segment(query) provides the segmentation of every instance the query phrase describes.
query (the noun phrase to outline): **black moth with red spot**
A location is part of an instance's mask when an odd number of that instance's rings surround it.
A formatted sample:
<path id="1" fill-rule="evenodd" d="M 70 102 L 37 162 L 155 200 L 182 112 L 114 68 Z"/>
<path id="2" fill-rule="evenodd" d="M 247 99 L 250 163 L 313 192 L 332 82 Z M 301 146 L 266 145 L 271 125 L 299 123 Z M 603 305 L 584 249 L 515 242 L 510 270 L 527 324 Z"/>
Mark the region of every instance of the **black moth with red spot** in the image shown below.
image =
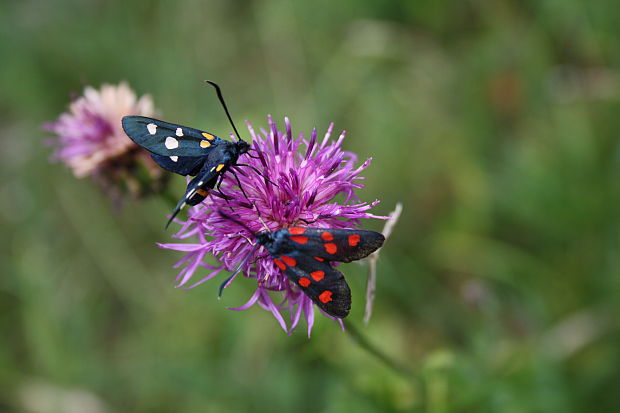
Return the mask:
<path id="1" fill-rule="evenodd" d="M 350 262 L 364 258 L 382 246 L 385 239 L 381 233 L 365 230 L 339 229 L 299 227 L 292 227 L 271 232 L 262 232 L 255 234 L 258 243 L 264 246 L 273 258 L 276 265 L 320 308 L 326 313 L 334 317 L 343 318 L 347 316 L 351 307 L 351 293 L 342 273 L 331 266 L 329 261 Z"/>

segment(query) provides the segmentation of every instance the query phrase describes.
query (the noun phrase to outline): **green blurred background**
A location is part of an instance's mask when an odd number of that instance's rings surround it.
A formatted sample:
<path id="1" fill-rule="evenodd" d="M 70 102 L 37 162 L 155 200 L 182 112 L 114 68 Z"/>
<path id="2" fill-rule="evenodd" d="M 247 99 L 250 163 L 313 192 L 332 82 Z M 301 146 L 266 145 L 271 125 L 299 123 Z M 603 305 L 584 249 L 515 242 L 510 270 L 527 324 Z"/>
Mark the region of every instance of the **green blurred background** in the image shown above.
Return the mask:
<path id="1" fill-rule="evenodd" d="M 539 412 L 620 411 L 620 254 L 620 105 L 620 2 L 607 0 L 589 2 L 561 0 L 497 1 L 247 1 L 4 1 L 0 5 L 0 150 L 2 236 L 0 240 L 0 412 Z M 405 203 L 403 216 L 381 255 L 375 314 L 366 328 L 362 322 L 367 267 L 354 264 L 345 266 L 354 299 L 351 319 L 370 342 L 412 373 L 399 374 L 368 352 L 328 320 L 320 317 L 309 341 L 303 325 L 289 338 L 269 313 L 257 308 L 240 313 L 225 309 L 244 303 L 254 289 L 251 280 L 239 280 L 217 301 L 217 280 L 190 291 L 173 288 L 177 270 L 170 268 L 182 254 L 158 249 L 154 242 L 168 242 L 173 231 L 162 230 L 169 204 L 160 199 L 127 202 L 119 213 L 90 180 L 76 180 L 62 164 L 51 164 L 40 125 L 65 110 L 72 92 L 81 93 L 84 86 L 127 81 L 139 94 L 150 93 L 165 119 L 226 135 L 230 128 L 211 90 L 201 82 L 208 77 L 221 83 L 235 119 L 264 127 L 269 113 L 280 123 L 288 115 L 296 132 L 324 131 L 331 121 L 348 133 L 345 147 L 373 160 L 360 198 L 383 200 L 374 212 L 387 215 L 398 201 Z M 176 175 L 171 183 L 180 195 L 185 181 Z M 367 222 L 366 228 L 381 229 L 382 222 Z"/>

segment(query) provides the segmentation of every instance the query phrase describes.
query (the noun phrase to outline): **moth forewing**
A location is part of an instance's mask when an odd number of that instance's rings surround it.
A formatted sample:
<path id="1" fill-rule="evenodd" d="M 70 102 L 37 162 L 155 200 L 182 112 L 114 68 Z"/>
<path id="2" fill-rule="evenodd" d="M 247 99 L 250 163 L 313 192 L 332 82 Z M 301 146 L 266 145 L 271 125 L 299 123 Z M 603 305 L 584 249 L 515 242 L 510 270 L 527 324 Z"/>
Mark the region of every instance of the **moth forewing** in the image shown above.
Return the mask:
<path id="1" fill-rule="evenodd" d="M 222 143 L 232 144 L 228 141 L 224 141 L 210 133 L 196 129 L 151 118 L 136 116 L 125 116 L 122 120 L 123 129 L 130 139 L 140 146 L 153 153 L 163 156 L 206 156 L 213 148 Z"/>
<path id="2" fill-rule="evenodd" d="M 364 258 L 382 246 L 385 239 L 382 234 L 374 231 L 351 229 L 319 228 L 297 227 L 291 227 L 286 230 L 286 237 L 300 251 L 313 256 L 322 258 L 329 261 L 350 262 Z"/>

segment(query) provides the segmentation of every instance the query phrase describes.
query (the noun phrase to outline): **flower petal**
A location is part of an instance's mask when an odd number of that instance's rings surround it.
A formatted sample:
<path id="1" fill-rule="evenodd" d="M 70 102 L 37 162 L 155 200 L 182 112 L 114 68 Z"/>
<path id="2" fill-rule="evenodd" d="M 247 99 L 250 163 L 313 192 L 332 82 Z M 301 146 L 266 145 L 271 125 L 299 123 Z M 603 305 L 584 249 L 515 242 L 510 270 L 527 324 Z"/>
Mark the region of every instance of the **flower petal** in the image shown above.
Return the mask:
<path id="1" fill-rule="evenodd" d="M 241 311 L 246 310 L 254 305 L 258 299 L 260 295 L 260 288 L 257 288 L 257 289 L 247 302 L 243 305 L 239 307 L 228 307 L 229 310 L 237 311 Z"/>

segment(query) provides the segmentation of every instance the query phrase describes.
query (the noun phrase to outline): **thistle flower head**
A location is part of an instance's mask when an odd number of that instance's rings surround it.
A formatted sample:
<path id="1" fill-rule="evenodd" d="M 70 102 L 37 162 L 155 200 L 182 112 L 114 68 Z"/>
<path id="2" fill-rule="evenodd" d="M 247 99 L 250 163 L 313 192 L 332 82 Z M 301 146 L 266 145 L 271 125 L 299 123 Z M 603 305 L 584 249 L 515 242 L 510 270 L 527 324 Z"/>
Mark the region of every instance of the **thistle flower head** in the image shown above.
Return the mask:
<path id="1" fill-rule="evenodd" d="M 121 117 L 130 114 L 148 116 L 153 116 L 155 111 L 152 100 L 147 94 L 139 98 L 126 83 L 122 82 L 118 85 L 103 84 L 99 91 L 89 86 L 85 88 L 84 93 L 70 104 L 68 112 L 63 113 L 54 121 L 43 125 L 44 129 L 58 136 L 50 142 L 56 149 L 53 158 L 61 161 L 69 167 L 77 178 L 93 176 L 105 187 L 112 187 L 124 178 L 128 187 L 139 185 L 136 179 L 127 181 L 126 178 L 132 176 L 136 165 L 146 166 L 150 179 L 160 180 L 165 176 L 148 154 L 136 146 L 124 133 L 121 126 Z"/>
<path id="2" fill-rule="evenodd" d="M 186 256 L 176 265 L 182 268 L 177 278 L 179 287 L 192 288 L 224 272 L 233 271 L 240 265 L 245 276 L 256 280 L 257 289 L 247 303 L 232 310 L 244 310 L 256 304 L 272 312 L 284 330 L 290 332 L 295 328 L 303 314 L 307 321 L 309 335 L 313 325 L 314 309 L 312 301 L 287 279 L 285 274 L 275 265 L 265 249 L 256 245 L 256 241 L 246 229 L 219 214 L 218 210 L 225 211 L 255 233 L 268 229 L 272 231 L 296 225 L 330 228 L 357 228 L 360 218 L 382 218 L 367 211 L 379 202 L 361 202 L 353 191 L 362 187 L 360 174 L 370 163 L 370 159 L 356 167 L 357 155 L 342 150 L 341 145 L 345 136 L 344 131 L 335 141 L 331 139 L 333 124 L 329 128 L 322 139 L 318 139 L 315 129 L 308 140 L 302 135 L 293 138 L 290 122 L 285 118 L 285 132 L 279 131 L 269 116 L 269 129 L 256 133 L 248 122 L 248 128 L 253 140 L 251 151 L 238 161 L 254 167 L 237 166 L 224 175 L 221 190 L 225 197 L 213 194 L 188 212 L 189 219 L 184 222 L 176 237 L 185 240 L 196 236 L 196 243 L 159 244 L 161 247 L 186 252 Z M 211 253 L 216 259 L 218 265 L 209 265 L 203 259 Z M 203 267 L 208 273 L 197 280 L 196 272 Z M 282 314 L 289 309 L 288 322 Z M 235 177 L 231 172 L 235 172 L 239 178 L 240 188 Z"/>

